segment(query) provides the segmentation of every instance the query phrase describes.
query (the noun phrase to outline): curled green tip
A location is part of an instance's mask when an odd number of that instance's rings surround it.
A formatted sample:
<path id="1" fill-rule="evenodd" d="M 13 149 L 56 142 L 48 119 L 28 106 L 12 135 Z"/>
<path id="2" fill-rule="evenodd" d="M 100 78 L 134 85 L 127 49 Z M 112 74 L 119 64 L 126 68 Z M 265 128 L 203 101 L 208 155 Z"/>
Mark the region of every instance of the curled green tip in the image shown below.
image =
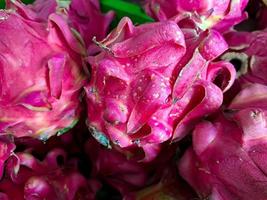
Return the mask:
<path id="1" fill-rule="evenodd" d="M 108 138 L 106 137 L 108 136 L 103 135 L 105 134 L 95 128 L 94 126 L 89 126 L 89 128 L 88 126 L 89 130 L 94 138 L 101 144 L 107 148 L 110 149 L 112 149 L 112 147 Z"/>
<path id="2" fill-rule="evenodd" d="M 67 127 L 58 131 L 57 134 L 57 136 L 61 136 L 62 135 L 71 129 L 77 124 L 79 120 L 77 119 L 73 121 L 70 126 Z"/>

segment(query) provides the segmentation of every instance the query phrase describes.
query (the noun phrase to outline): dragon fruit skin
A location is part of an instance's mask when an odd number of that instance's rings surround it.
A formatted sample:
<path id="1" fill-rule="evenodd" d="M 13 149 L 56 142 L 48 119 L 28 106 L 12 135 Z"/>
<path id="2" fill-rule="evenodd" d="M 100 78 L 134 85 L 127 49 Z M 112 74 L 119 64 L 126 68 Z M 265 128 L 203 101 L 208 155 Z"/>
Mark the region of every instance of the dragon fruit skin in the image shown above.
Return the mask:
<path id="1" fill-rule="evenodd" d="M 134 27 L 128 18 L 123 18 L 117 28 L 113 31 L 102 41 L 97 44 L 104 49 L 101 53 L 88 59 L 92 67 L 91 81 L 86 87 L 88 114 L 88 125 L 94 137 L 103 144 L 109 147 L 116 144 L 123 148 L 137 146 L 142 147 L 145 153 L 145 162 L 154 159 L 160 150 L 160 144 L 170 139 L 180 140 L 200 118 L 216 110 L 222 104 L 222 91 L 226 91 L 233 82 L 235 75 L 235 71 L 232 65 L 226 62 L 210 62 L 228 49 L 227 45 L 221 35 L 213 30 L 199 33 L 183 30 L 187 40 L 184 41 L 183 34 L 176 24 L 170 21 L 146 24 Z M 219 84 L 220 88 L 214 84 L 219 74 L 223 77 Z M 185 53 L 185 41 L 188 45 L 188 49 Z"/>
<path id="2" fill-rule="evenodd" d="M 266 139 L 266 133 L 267 111 L 267 85 L 258 84 L 257 82 L 252 84 L 246 84 L 242 89 L 235 97 L 232 101 L 228 108 L 234 111 L 233 118 L 243 130 L 243 147 L 244 149 L 252 151 L 254 154 L 262 148 L 261 153 L 265 152 L 264 148 L 267 144 Z M 258 149 L 256 151 L 252 150 L 254 148 Z"/>
<path id="3" fill-rule="evenodd" d="M 77 121 L 79 116 L 80 108 L 79 100 L 80 90 L 85 82 L 85 77 L 82 72 L 82 61 L 80 53 L 82 48 L 73 35 L 64 20 L 59 15 L 55 14 L 50 15 L 48 23 L 39 23 L 23 17 L 13 10 L 3 10 L 0 12 L 1 18 L 0 28 L 2 35 L 0 48 L 1 54 L 0 62 L 2 67 L 0 74 L 1 80 L 0 105 L 0 130 L 1 134 L 11 134 L 18 137 L 27 136 L 35 137 L 44 140 L 57 133 L 63 133 L 68 128 L 72 127 Z M 20 77 L 17 73 L 23 73 Z"/>
<path id="4" fill-rule="evenodd" d="M 0 183 L 0 187 L 1 195 L 7 197 L 6 199 L 19 199 L 23 197 L 27 200 L 36 199 L 66 200 L 84 199 L 89 200 L 94 199 L 96 193 L 100 188 L 101 186 L 99 182 L 95 180 L 86 180 L 77 170 L 75 166 L 67 161 L 67 154 L 61 149 L 54 149 L 49 152 L 43 161 L 39 161 L 29 153 L 23 152 L 16 153 L 16 158 L 9 161 L 8 165 L 7 174 L 10 176 L 6 176 Z M 63 163 L 58 161 L 61 156 Z M 16 193 L 14 193 L 12 188 L 16 188 Z"/>
<path id="5" fill-rule="evenodd" d="M 185 0 L 146 0 L 145 9 L 148 14 L 152 17 L 156 19 L 161 21 L 173 18 L 174 17 L 185 18 L 189 18 L 199 25 L 197 26 L 203 30 L 211 28 L 222 31 L 226 31 L 227 30 L 234 25 L 237 24 L 247 18 L 247 15 L 244 10 L 248 2 L 248 0 L 200 0 L 187 1 Z"/>
<path id="6" fill-rule="evenodd" d="M 266 156 L 266 143 L 264 140 L 259 142 L 252 148 L 245 148 L 246 142 L 243 141 L 243 133 L 241 128 L 233 121 L 229 121 L 222 117 L 211 122 L 203 122 L 196 126 L 193 135 L 193 147 L 188 150 L 179 162 L 179 168 L 181 176 L 197 191 L 200 197 L 217 200 L 238 199 L 246 200 L 255 199 L 263 200 L 267 198 L 266 190 L 267 186 L 266 168 L 263 168 L 263 164 Z M 255 138 L 249 138 L 252 140 Z"/>

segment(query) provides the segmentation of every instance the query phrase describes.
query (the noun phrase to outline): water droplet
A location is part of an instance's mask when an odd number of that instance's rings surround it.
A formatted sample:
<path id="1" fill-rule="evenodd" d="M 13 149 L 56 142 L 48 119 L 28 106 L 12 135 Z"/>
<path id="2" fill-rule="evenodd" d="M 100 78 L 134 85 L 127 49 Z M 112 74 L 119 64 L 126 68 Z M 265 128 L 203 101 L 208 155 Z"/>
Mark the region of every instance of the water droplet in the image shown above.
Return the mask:
<path id="1" fill-rule="evenodd" d="M 90 93 L 96 93 L 96 88 L 95 87 L 91 87 L 89 90 Z"/>
<path id="2" fill-rule="evenodd" d="M 39 139 L 45 143 L 48 139 L 47 135 L 44 133 L 43 134 L 39 136 Z"/>
<path id="3" fill-rule="evenodd" d="M 132 143 L 137 144 L 135 145 L 140 146 L 141 142 L 140 139 L 135 139 L 137 140 L 132 140 Z"/>
<path id="4" fill-rule="evenodd" d="M 255 110 L 257 111 L 252 111 L 250 115 L 251 115 L 251 117 L 255 119 L 259 114 L 259 111 Z"/>
<path id="5" fill-rule="evenodd" d="M 119 145 L 119 140 L 116 140 L 112 142 L 116 145 Z"/>
<path id="6" fill-rule="evenodd" d="M 7 20 L 9 16 L 8 13 L 3 11 L 3 12 L 0 13 L 0 20 L 5 21 L 3 20 Z"/>
<path id="7" fill-rule="evenodd" d="M 154 94 L 153 95 L 154 98 L 159 98 L 160 96 L 160 94 L 158 93 L 156 93 Z"/>
<path id="8" fill-rule="evenodd" d="M 166 87 L 166 84 L 163 82 L 161 82 L 160 86 L 162 87 Z"/>

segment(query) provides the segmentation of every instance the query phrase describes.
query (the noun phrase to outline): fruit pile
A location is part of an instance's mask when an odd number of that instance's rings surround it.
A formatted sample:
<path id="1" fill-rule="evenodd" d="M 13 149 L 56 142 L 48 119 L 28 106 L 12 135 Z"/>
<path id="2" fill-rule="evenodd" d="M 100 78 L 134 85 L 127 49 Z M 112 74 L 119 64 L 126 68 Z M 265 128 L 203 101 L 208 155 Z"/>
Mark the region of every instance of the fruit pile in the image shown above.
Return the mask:
<path id="1" fill-rule="evenodd" d="M 149 200 L 267 200 L 267 2 L 263 0 L 142 0 L 136 1 L 102 0 L 37 0 L 31 4 L 25 4 L 18 0 L 6 0 L 4 9 L 0 11 L 0 200 Z"/>

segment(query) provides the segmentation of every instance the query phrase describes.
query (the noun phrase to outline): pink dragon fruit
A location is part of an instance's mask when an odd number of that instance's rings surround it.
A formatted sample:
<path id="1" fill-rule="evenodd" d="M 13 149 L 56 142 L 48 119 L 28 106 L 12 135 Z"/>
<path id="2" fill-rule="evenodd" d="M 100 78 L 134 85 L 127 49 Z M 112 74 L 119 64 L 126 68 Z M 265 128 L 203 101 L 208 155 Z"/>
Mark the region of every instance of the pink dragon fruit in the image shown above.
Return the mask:
<path id="1" fill-rule="evenodd" d="M 116 189 L 122 194 L 127 194 L 138 189 L 140 189 L 146 185 L 148 180 L 148 174 L 146 168 L 142 164 L 128 158 L 124 154 L 114 150 L 108 150 L 106 149 L 94 140 L 89 140 L 85 146 L 85 150 L 90 158 L 93 166 L 92 173 L 92 177 L 94 177 L 103 180 Z"/>
<path id="2" fill-rule="evenodd" d="M 97 50 L 92 47 L 92 40 L 94 36 L 96 39 L 101 40 L 105 37 L 109 26 L 114 16 L 114 12 L 110 11 L 106 14 L 102 14 L 100 10 L 99 0 L 75 0 L 69 1 L 45 0 L 36 0 L 34 3 L 26 6 L 16 1 L 12 3 L 8 1 L 7 8 L 16 8 L 18 12 L 22 15 L 26 15 L 30 19 L 35 21 L 39 21 L 43 22 L 47 20 L 50 14 L 57 13 L 62 14 L 66 19 L 73 33 L 88 49 L 88 53 L 93 53 Z"/>
<path id="3" fill-rule="evenodd" d="M 108 147 L 112 147 L 112 143 L 123 148 L 139 146 L 145 151 L 144 161 L 149 161 L 156 157 L 160 149 L 160 144 L 170 139 L 175 140 L 181 139 L 200 118 L 216 110 L 222 104 L 222 91 L 226 91 L 233 82 L 235 74 L 233 66 L 226 62 L 210 62 L 227 49 L 227 45 L 221 35 L 214 30 L 198 33 L 193 30 L 185 29 L 182 33 L 176 23 L 169 21 L 140 25 L 135 27 L 128 18 L 124 18 L 115 29 L 102 41 L 96 43 L 103 49 L 101 53 L 88 59 L 92 67 L 91 81 L 86 87 L 88 110 L 88 125 L 94 137 Z M 187 40 L 184 41 L 184 34 Z"/>
<path id="4" fill-rule="evenodd" d="M 146 0 L 145 9 L 148 14 L 154 18 L 161 21 L 169 19 L 173 17 L 188 18 L 198 24 L 198 27 L 204 30 L 211 28 L 214 28 L 221 31 L 225 31 L 226 30 L 245 19 L 247 16 L 244 10 L 249 0 L 194 0 L 190 1 L 184 0 Z"/>
<path id="5" fill-rule="evenodd" d="M 132 196 L 135 196 L 135 193 L 145 187 L 150 186 L 159 182 L 167 171 L 166 168 L 169 168 L 170 163 L 174 163 L 173 158 L 176 152 L 177 145 L 165 145 L 162 151 L 157 158 L 150 162 L 149 163 L 139 162 L 139 157 L 143 157 L 142 156 L 142 152 L 137 152 L 141 155 L 137 155 L 136 150 L 134 149 L 127 149 L 127 150 L 116 147 L 117 148 L 111 150 L 104 147 L 95 140 L 91 138 L 87 142 L 85 146 L 85 151 L 90 159 L 92 164 L 92 170 L 91 177 L 99 179 L 107 183 L 120 192 L 122 196 L 132 198 Z"/>
<path id="6" fill-rule="evenodd" d="M 210 198 L 216 200 L 240 199 L 245 200 L 254 199 L 265 200 L 267 197 L 266 191 L 267 185 L 266 169 L 267 143 L 266 137 L 267 107 L 267 86 L 257 83 L 242 84 L 242 89 L 236 96 L 228 107 L 231 112 L 226 114 L 227 118 L 221 117 L 212 122 L 203 122 L 197 126 L 193 134 L 193 148 L 189 149 L 181 160 L 179 166 L 181 175 L 198 191 L 199 196 L 204 197 L 210 196 Z M 202 180 L 206 180 L 204 183 Z"/>
<path id="7" fill-rule="evenodd" d="M 79 199 L 90 200 L 94 199 L 96 193 L 100 188 L 100 183 L 95 180 L 86 180 L 77 170 L 74 164 L 68 163 L 66 153 L 60 149 L 54 149 L 48 153 L 43 161 L 38 160 L 29 153 L 23 152 L 17 153 L 15 157 L 8 162 L 7 174 L 4 179 L 0 183 L 0 198 L 6 200 L 11 200 L 15 199 L 18 200 L 23 199 L 30 200 L 34 199 L 69 200 L 75 200 Z"/>
<path id="8" fill-rule="evenodd" d="M 221 200 L 238 199 L 247 200 L 254 199 L 265 200 L 267 197 L 266 190 L 267 186 L 266 165 L 265 159 L 266 157 L 266 140 L 260 137 L 267 133 L 265 132 L 258 134 L 262 129 L 258 131 L 258 125 L 256 126 L 252 123 L 248 124 L 247 122 L 251 121 L 254 116 L 250 114 L 243 118 L 251 118 L 246 121 L 246 126 L 251 126 L 250 132 L 256 131 L 251 134 L 249 140 L 244 140 L 244 136 L 248 133 L 243 133 L 242 129 L 233 121 L 226 120 L 224 117 L 220 117 L 212 122 L 203 122 L 197 125 L 193 133 L 193 147 L 188 150 L 179 162 L 179 168 L 181 176 L 190 183 L 190 184 L 197 192 L 200 198 L 205 199 Z M 252 142 L 247 147 L 248 141 Z"/>
<path id="9" fill-rule="evenodd" d="M 1 85 L 0 94 L 0 130 L 1 134 L 11 134 L 18 137 L 26 136 L 30 136 L 45 140 L 56 133 L 60 134 L 74 126 L 78 120 L 80 111 L 80 103 L 79 98 L 80 94 L 80 90 L 83 86 L 85 81 L 85 77 L 82 72 L 83 62 L 81 58 L 82 47 L 72 34 L 70 29 L 62 18 L 56 14 L 51 14 L 47 23 L 40 23 L 26 17 L 27 12 L 23 15 L 19 15 L 15 10 L 0 10 L 0 29 L 2 34 L 0 48 L 0 61 L 1 65 L 0 78 Z"/>

